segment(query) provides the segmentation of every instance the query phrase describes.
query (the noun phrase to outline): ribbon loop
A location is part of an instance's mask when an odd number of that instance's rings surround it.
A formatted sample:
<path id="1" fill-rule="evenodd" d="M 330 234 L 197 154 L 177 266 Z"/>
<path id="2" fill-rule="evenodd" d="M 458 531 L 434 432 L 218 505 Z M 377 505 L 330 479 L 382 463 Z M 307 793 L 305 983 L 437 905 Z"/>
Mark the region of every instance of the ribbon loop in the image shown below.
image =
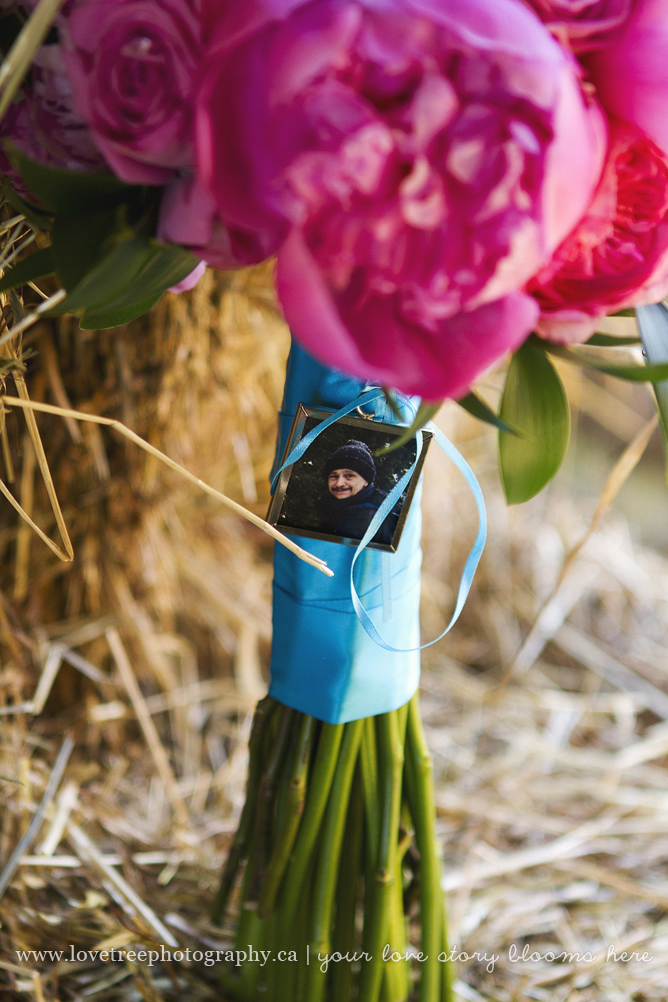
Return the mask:
<path id="1" fill-rule="evenodd" d="M 432 641 L 413 647 L 403 648 L 395 647 L 384 640 L 361 601 L 355 585 L 354 574 L 356 563 L 399 500 L 409 484 L 422 450 L 423 438 L 421 429 L 416 432 L 416 454 L 413 463 L 392 488 L 375 513 L 357 548 L 350 567 L 350 591 L 352 603 L 357 617 L 367 634 L 378 646 L 392 653 L 407 653 L 421 650 L 434 644 L 444 637 L 453 627 L 460 615 L 470 590 L 473 578 L 481 557 L 486 539 L 487 521 L 484 500 L 480 486 L 471 468 L 452 443 L 431 421 L 423 427 L 433 434 L 438 445 L 464 476 L 476 502 L 478 517 L 478 532 L 462 573 L 455 608 L 449 623 L 439 636 Z M 272 491 L 281 472 L 299 460 L 318 436 L 338 420 L 360 407 L 374 402 L 385 395 L 381 387 L 368 389 L 320 422 L 297 443 L 276 471 L 272 481 Z M 403 404 L 415 414 L 415 407 L 412 401 L 402 394 L 398 394 Z M 388 620 L 388 598 L 384 601 L 383 619 Z M 390 555 L 385 553 L 378 553 L 379 560 Z"/>

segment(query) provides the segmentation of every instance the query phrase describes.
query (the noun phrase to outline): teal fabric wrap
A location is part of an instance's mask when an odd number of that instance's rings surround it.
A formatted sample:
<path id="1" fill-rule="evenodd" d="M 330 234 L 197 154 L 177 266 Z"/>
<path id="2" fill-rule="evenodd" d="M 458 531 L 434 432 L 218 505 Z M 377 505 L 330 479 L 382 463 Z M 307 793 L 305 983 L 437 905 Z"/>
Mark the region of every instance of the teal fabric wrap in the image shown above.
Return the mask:
<path id="1" fill-rule="evenodd" d="M 323 541 L 298 538 L 299 545 L 327 561 L 335 576 L 330 579 L 280 546 L 274 547 L 273 628 L 270 694 L 279 701 L 328 723 L 340 723 L 393 710 L 407 702 L 418 688 L 420 665 L 419 611 L 421 554 L 420 543 L 421 517 L 418 488 L 397 550 L 394 554 L 365 548 L 354 566 L 357 591 L 369 615 L 390 646 L 415 650 L 391 652 L 379 646 L 367 633 L 354 608 L 350 586 L 350 570 L 357 548 Z M 298 403 L 335 410 L 351 402 L 363 392 L 366 385 L 321 365 L 294 343 L 288 362 L 283 406 L 280 415 L 275 470 L 282 455 Z M 390 409 L 376 410 L 377 419 L 398 424 Z"/>

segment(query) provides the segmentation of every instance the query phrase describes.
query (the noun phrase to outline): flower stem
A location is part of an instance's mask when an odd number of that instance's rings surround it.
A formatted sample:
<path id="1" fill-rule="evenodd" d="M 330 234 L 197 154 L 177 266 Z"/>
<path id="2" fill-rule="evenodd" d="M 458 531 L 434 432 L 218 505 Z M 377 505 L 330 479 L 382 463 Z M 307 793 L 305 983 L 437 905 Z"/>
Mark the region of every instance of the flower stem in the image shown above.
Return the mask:
<path id="1" fill-rule="evenodd" d="M 407 947 L 407 927 L 403 898 L 403 862 L 405 854 L 414 836 L 413 831 L 405 828 L 406 820 L 402 818 L 402 828 L 399 833 L 401 837 L 397 847 L 395 870 L 395 881 L 392 888 L 388 941 L 390 956 L 397 953 L 401 958 L 405 958 Z M 385 965 L 384 978 L 381 993 L 381 1002 L 404 1002 L 408 997 L 410 989 L 410 963 L 404 959 L 399 960 L 389 959 Z"/>
<path id="2" fill-rule="evenodd" d="M 285 812 L 277 839 L 267 869 L 259 901 L 259 913 L 261 918 L 267 918 L 273 909 L 279 887 L 288 862 L 301 821 L 306 795 L 308 768 L 312 743 L 316 722 L 313 717 L 304 714 L 302 718 L 296 755 L 288 788 Z"/>
<path id="3" fill-rule="evenodd" d="M 222 985 L 237 1002 L 338 1002 L 405 1002 L 412 993 L 411 964 L 403 959 L 409 939 L 408 920 L 414 894 L 419 900 L 421 930 L 418 1002 L 453 1002 L 453 964 L 439 962 L 440 951 L 448 952 L 444 896 L 440 884 L 440 864 L 436 838 L 432 765 L 415 698 L 397 711 L 336 726 L 324 723 L 270 701 L 260 703 L 251 734 L 247 800 L 219 890 L 216 915 L 221 920 L 241 862 L 246 859 L 235 940 L 238 950 L 269 950 L 273 959 L 285 950 L 280 962 L 264 967 L 250 960 L 221 974 Z M 333 953 L 340 958 L 322 972 L 318 955 Z M 407 891 L 403 890 L 410 870 L 413 876 Z M 363 962 L 358 975 L 354 955 Z"/>
<path id="4" fill-rule="evenodd" d="M 277 704 L 271 696 L 267 696 L 257 704 L 249 741 L 249 762 L 246 789 L 246 798 L 235 837 L 227 858 L 216 897 L 213 904 L 211 920 L 214 925 L 222 925 L 228 901 L 241 862 L 247 856 L 253 824 L 256 798 L 262 770 L 262 746 L 269 719 L 277 708 Z"/>
<path id="5" fill-rule="evenodd" d="M 357 909 L 360 896 L 363 860 L 364 804 L 359 758 L 349 804 L 343 844 L 345 849 L 345 864 L 340 867 L 336 896 L 334 928 L 332 938 L 334 951 L 345 957 L 354 955 L 356 947 L 356 925 Z M 352 961 L 342 960 L 334 965 L 331 982 L 331 998 L 335 1000 L 348 1000 L 353 998 L 354 974 Z"/>
<path id="6" fill-rule="evenodd" d="M 403 736 L 401 732 L 401 719 L 405 723 L 406 717 L 399 710 L 376 716 L 376 733 L 379 753 L 380 811 L 379 841 L 376 859 L 374 884 L 371 894 L 371 909 L 365 916 L 364 949 L 372 958 L 363 965 L 360 981 L 360 998 L 367 1002 L 378 1002 L 384 970 L 383 949 L 387 941 L 393 885 L 396 875 L 397 838 L 401 803 L 401 779 L 404 759 Z"/>
<path id="7" fill-rule="evenodd" d="M 326 975 L 321 971 L 317 956 L 330 953 L 334 897 L 339 869 L 339 861 L 352 781 L 365 720 L 359 719 L 345 724 L 342 742 L 325 816 L 316 869 L 313 898 L 313 913 L 311 919 L 311 950 L 314 962 L 310 965 L 307 982 L 307 1002 L 321 1002 L 325 995 Z"/>
<path id="8" fill-rule="evenodd" d="M 253 868 L 247 896 L 243 906 L 248 909 L 256 906 L 264 879 L 271 837 L 272 811 L 275 805 L 275 796 L 282 764 L 289 742 L 292 719 L 295 711 L 288 707 L 280 705 L 279 716 L 276 737 L 259 785 L 253 830 Z"/>
<path id="9" fill-rule="evenodd" d="M 409 703 L 407 734 L 407 764 L 406 775 L 410 809 L 415 830 L 417 848 L 420 855 L 420 911 L 422 931 L 421 940 L 421 951 L 426 958 L 421 964 L 420 992 L 419 997 L 420 1002 L 439 1002 L 441 995 L 441 983 L 442 971 L 438 956 L 442 946 L 443 895 L 440 883 L 440 869 L 435 832 L 435 813 L 433 789 L 433 765 L 424 734 L 419 712 L 419 703 L 417 693 Z"/>
<path id="10" fill-rule="evenodd" d="M 322 820 L 335 771 L 344 729 L 344 724 L 333 725 L 324 723 L 321 730 L 316 756 L 308 791 L 304 812 L 285 877 L 285 889 L 281 906 L 284 928 L 287 934 L 294 923 L 307 870 Z"/>

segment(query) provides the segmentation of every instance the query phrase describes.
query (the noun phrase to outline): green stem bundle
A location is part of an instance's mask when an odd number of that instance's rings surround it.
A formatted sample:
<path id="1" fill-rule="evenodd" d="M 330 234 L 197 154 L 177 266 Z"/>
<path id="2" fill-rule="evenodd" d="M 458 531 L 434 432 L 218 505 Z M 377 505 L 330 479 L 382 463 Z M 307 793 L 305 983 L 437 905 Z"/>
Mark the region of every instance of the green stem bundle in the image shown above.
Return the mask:
<path id="1" fill-rule="evenodd" d="M 247 798 L 214 904 L 213 921 L 221 925 L 228 913 L 236 928 L 235 950 L 247 957 L 220 971 L 224 988 L 236 1002 L 264 999 L 273 1002 L 452 1002 L 452 974 L 449 965 L 443 892 L 435 830 L 432 764 L 423 731 L 416 699 L 395 711 L 341 725 L 324 724 L 266 698 L 258 705 L 251 734 Z"/>

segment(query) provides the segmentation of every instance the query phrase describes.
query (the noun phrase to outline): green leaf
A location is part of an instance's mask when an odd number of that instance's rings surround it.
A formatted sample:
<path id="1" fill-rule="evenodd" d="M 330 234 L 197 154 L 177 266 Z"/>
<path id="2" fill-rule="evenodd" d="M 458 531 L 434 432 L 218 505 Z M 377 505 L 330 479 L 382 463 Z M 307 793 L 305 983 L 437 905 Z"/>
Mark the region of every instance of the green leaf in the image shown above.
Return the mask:
<path id="1" fill-rule="evenodd" d="M 126 323 L 140 315 L 152 306 L 170 286 L 177 284 L 197 266 L 198 260 L 195 256 L 179 247 L 165 246 L 154 244 L 155 252 L 138 271 L 126 287 L 117 295 L 104 303 L 102 307 L 86 310 L 83 316 L 81 325 L 83 329 L 104 329 Z M 125 319 L 113 319 L 121 316 Z"/>
<path id="2" fill-rule="evenodd" d="M 499 434 L 499 450 L 501 477 L 507 502 L 511 504 L 521 503 L 535 496 L 555 475 L 563 460 L 570 436 L 570 413 L 566 393 L 560 378 L 543 350 L 530 339 L 513 356 L 508 372 L 501 402 L 500 416 L 503 421 L 518 431 L 519 435 Z"/>
<path id="3" fill-rule="evenodd" d="M 52 230 L 52 246 L 55 269 L 64 289 L 69 291 L 73 290 L 84 277 L 103 258 L 105 251 L 105 243 L 110 240 L 114 230 L 116 221 L 116 210 L 112 208 L 84 215 L 58 214 L 55 218 Z"/>
<path id="4" fill-rule="evenodd" d="M 609 315 L 616 317 L 636 317 L 636 308 L 627 308 L 619 311 Z"/>
<path id="5" fill-rule="evenodd" d="M 111 302 L 132 282 L 139 271 L 156 252 L 154 247 L 146 240 L 134 238 L 116 243 L 101 261 L 91 269 L 61 303 L 46 315 L 54 316 L 66 313 L 80 313 L 91 307 L 99 307 Z"/>
<path id="6" fill-rule="evenodd" d="M 441 408 L 442 401 L 421 403 L 419 407 L 415 418 L 411 425 L 389 446 L 374 453 L 375 456 L 381 456 L 389 454 L 408 442 L 415 436 L 416 432 L 424 426 L 437 412 Z"/>
<path id="7" fill-rule="evenodd" d="M 596 333 L 589 338 L 585 343 L 587 345 L 601 347 L 620 347 L 641 344 L 640 337 L 619 337 L 600 333 Z"/>
<path id="8" fill-rule="evenodd" d="M 26 220 L 38 228 L 44 230 L 50 230 L 52 223 L 52 219 L 43 209 L 28 202 L 16 193 L 10 185 L 6 178 L 2 186 L 2 196 L 16 212 L 24 216 Z"/>
<path id="9" fill-rule="evenodd" d="M 145 299 L 136 301 L 124 308 L 111 309 L 107 307 L 103 307 L 96 310 L 86 310 L 80 321 L 80 327 L 84 330 L 104 330 L 125 324 L 143 315 L 161 298 L 162 293 L 157 293 Z"/>
<path id="10" fill-rule="evenodd" d="M 82 214 L 116 205 L 139 190 L 135 187 L 120 182 L 113 174 L 100 174 L 81 172 L 74 172 L 46 166 L 29 158 L 6 140 L 4 147 L 11 161 L 18 171 L 29 190 L 51 211 Z"/>
<path id="11" fill-rule="evenodd" d="M 403 422 L 403 416 L 393 390 L 384 386 L 382 389 L 387 406 L 389 407 L 392 413 L 399 422 Z"/>
<path id="12" fill-rule="evenodd" d="M 544 341 L 544 350 L 573 364 L 581 366 L 588 366 L 598 371 L 624 380 L 636 382 L 659 382 L 668 379 L 668 363 L 641 365 L 630 364 L 626 365 L 601 362 L 597 359 L 589 358 L 584 354 L 575 350 Z"/>
<path id="13" fill-rule="evenodd" d="M 53 261 L 52 248 L 48 247 L 37 251 L 21 261 L 4 274 L 0 282 L 0 292 L 4 292 L 26 284 L 31 281 L 35 281 L 44 278 L 53 274 L 55 270 Z"/>
<path id="14" fill-rule="evenodd" d="M 164 246 L 153 243 L 154 253 L 145 263 L 130 283 L 113 302 L 105 303 L 105 306 L 124 307 L 135 301 L 164 293 L 170 287 L 175 285 L 192 272 L 200 260 L 189 252 L 177 246 Z"/>
<path id="15" fill-rule="evenodd" d="M 500 430 L 510 434 L 517 435 L 518 431 L 507 424 L 480 398 L 475 393 L 471 392 L 470 393 L 456 401 L 460 406 L 475 418 L 496 427 Z"/>
<path id="16" fill-rule="evenodd" d="M 668 310 L 663 302 L 638 307 L 637 318 L 646 357 L 654 364 L 664 362 L 668 357 Z M 657 381 L 653 388 L 660 417 L 664 446 L 667 462 L 666 477 L 668 481 L 668 382 Z"/>

